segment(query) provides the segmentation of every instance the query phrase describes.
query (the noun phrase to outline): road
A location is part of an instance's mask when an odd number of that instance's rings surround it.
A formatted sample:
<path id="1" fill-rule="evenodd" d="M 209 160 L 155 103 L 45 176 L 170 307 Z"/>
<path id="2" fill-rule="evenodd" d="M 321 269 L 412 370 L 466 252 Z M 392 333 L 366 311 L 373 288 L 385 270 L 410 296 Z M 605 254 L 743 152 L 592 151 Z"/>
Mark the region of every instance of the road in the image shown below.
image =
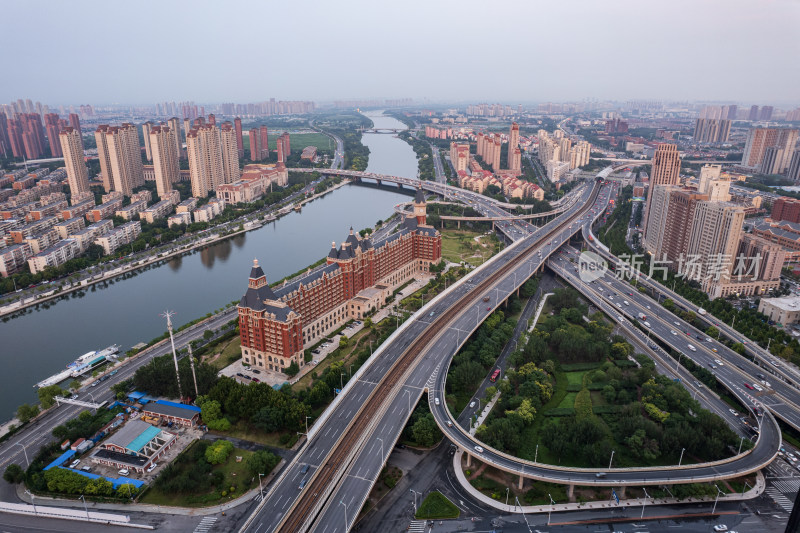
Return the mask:
<path id="1" fill-rule="evenodd" d="M 435 179 L 437 183 L 446 184 L 446 177 L 443 169 L 441 157 L 440 153 L 439 148 L 434 145 L 429 143 L 432 151 L 433 162 L 435 171 Z"/>
<path id="2" fill-rule="evenodd" d="M 273 531 L 298 498 L 300 484 L 324 465 L 329 453 L 336 445 L 350 422 L 394 362 L 441 315 L 461 301 L 469 302 L 479 297 L 474 288 L 508 263 L 522 256 L 523 252 L 580 210 L 594 191 L 590 186 L 582 189 L 583 202 L 576 202 L 567 213 L 512 245 L 428 304 L 382 345 L 373 358 L 347 386 L 344 391 L 328 409 L 321 420 L 315 422 L 308 443 L 288 466 L 271 488 L 257 515 L 245 529 L 254 532 Z M 438 333 L 403 380 L 394 387 L 391 402 L 383 406 L 347 470 L 347 474 L 328 498 L 312 530 L 329 533 L 343 530 L 344 523 L 352 524 L 355 510 L 360 509 L 392 448 L 423 392 L 424 386 L 432 387 L 437 374 L 444 371 L 443 364 L 467 338 L 468 334 L 532 274 L 535 260 L 530 260 L 534 252 L 525 253 L 526 262 L 521 262 L 488 292 L 489 302 L 462 306 L 456 318 Z"/>

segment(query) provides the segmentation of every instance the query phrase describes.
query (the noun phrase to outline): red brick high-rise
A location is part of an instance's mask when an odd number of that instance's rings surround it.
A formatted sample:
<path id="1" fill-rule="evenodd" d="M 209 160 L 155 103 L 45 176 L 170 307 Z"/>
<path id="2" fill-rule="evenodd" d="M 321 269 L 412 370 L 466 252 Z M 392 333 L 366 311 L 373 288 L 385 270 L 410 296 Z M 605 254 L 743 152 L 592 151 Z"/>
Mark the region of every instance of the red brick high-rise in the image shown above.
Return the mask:
<path id="1" fill-rule="evenodd" d="M 441 235 L 433 227 L 418 223 L 425 219 L 424 197 L 415 199 L 414 214 L 407 217 L 396 232 L 374 243 L 368 238 L 361 238 L 351 230 L 347 238 L 338 249 L 334 242 L 327 258 L 327 264 L 273 290 L 267 283 L 265 274 L 256 260 L 250 274 L 247 290 L 238 307 L 241 345 L 243 361 L 260 369 L 281 372 L 295 362 L 299 368 L 305 365 L 303 354 L 304 347 L 313 345 L 352 319 L 361 319 L 385 305 L 393 290 L 422 273 L 428 272 L 430 265 L 441 261 Z"/>
<path id="2" fill-rule="evenodd" d="M 260 137 L 260 146 L 261 152 L 260 157 L 261 161 L 265 159 L 270 160 L 269 146 L 268 133 L 268 129 L 266 125 L 262 125 L 259 129 Z"/>
<path id="3" fill-rule="evenodd" d="M 779 197 L 773 204 L 771 214 L 771 218 L 775 221 L 789 221 L 795 223 L 800 223 L 800 200 L 786 197 Z"/>
<path id="4" fill-rule="evenodd" d="M 50 149 L 51 157 L 62 157 L 63 154 L 59 137 L 60 130 L 61 131 L 58 114 L 54 113 L 49 113 L 44 116 L 47 138 Z"/>
<path id="5" fill-rule="evenodd" d="M 285 163 L 284 140 L 284 136 L 280 136 L 276 139 L 276 143 L 277 161 L 279 165 Z"/>
<path id="6" fill-rule="evenodd" d="M 261 161 L 261 145 L 259 132 L 258 128 L 254 128 L 249 131 L 249 135 L 250 157 L 251 161 Z"/>
<path id="7" fill-rule="evenodd" d="M 284 132 L 281 136 L 284 140 L 284 158 L 288 158 L 291 154 L 290 141 L 290 136 L 288 132 Z"/>
<path id="8" fill-rule="evenodd" d="M 240 159 L 244 158 L 243 132 L 242 127 L 242 121 L 240 117 L 236 117 L 234 120 L 234 124 L 236 132 L 236 136 L 238 148 L 238 155 Z"/>

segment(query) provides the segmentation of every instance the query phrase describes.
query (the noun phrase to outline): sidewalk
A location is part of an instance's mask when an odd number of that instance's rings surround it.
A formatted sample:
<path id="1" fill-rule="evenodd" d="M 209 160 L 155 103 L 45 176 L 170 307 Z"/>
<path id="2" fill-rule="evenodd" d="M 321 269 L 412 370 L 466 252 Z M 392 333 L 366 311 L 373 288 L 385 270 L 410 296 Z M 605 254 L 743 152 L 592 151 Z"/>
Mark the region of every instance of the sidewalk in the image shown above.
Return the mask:
<path id="1" fill-rule="evenodd" d="M 466 478 L 461 466 L 464 450 L 460 449 L 453 455 L 453 467 L 458 481 L 462 488 L 471 496 L 482 503 L 504 512 L 530 514 L 565 511 L 614 509 L 642 506 L 645 502 L 645 498 L 627 499 L 621 499 L 619 504 L 610 500 L 579 503 L 560 503 L 553 505 L 525 506 L 506 505 L 485 495 L 472 486 Z M 727 494 L 718 498 L 720 502 L 740 501 L 756 498 L 764 492 L 766 484 L 763 474 L 759 471 L 757 475 L 756 486 L 744 493 Z M 703 498 L 669 498 L 647 499 L 647 505 L 671 505 L 704 502 L 712 503 L 716 499 L 712 497 L 705 497 Z"/>
<path id="2" fill-rule="evenodd" d="M 469 431 L 470 435 L 474 435 L 477 429 L 483 422 L 488 416 L 491 412 L 494 406 L 499 399 L 501 392 L 498 390 L 495 394 L 490 402 L 486 404 L 477 419 L 474 425 L 472 423 Z"/>

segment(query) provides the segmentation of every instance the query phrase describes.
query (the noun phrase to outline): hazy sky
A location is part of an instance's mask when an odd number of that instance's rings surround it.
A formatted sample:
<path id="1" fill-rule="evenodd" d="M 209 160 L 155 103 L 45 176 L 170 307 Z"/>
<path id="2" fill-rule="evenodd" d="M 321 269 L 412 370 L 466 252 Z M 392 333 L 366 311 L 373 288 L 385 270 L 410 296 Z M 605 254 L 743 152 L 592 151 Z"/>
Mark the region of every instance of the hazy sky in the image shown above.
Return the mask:
<path id="1" fill-rule="evenodd" d="M 800 101 L 800 0 L 547 0 L 350 0 L 172 1 L 0 0 L 3 27 L 0 38 L 3 61 L 0 102 L 29 98 L 47 103 L 147 103 L 166 100 L 224 101 L 245 102 L 272 98 L 325 100 L 372 97 L 410 97 L 420 100 L 535 102 L 546 100 L 655 98 L 775 103 Z"/>

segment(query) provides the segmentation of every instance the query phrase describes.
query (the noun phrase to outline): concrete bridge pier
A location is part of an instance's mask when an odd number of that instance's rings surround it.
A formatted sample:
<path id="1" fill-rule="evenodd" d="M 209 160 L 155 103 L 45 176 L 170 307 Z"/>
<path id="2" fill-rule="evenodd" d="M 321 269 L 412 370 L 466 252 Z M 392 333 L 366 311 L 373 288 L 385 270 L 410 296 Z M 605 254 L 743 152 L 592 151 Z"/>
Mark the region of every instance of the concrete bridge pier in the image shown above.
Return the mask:
<path id="1" fill-rule="evenodd" d="M 402 183 L 398 183 L 397 185 L 398 185 L 399 190 L 403 190 L 404 188 Z"/>
<path id="2" fill-rule="evenodd" d="M 380 179 L 377 179 L 376 182 L 378 186 L 381 186 L 381 182 L 382 183 Z"/>
<path id="3" fill-rule="evenodd" d="M 623 486 L 619 489 L 618 496 L 620 499 L 624 499 L 626 496 L 626 492 L 627 486 Z"/>
<path id="4" fill-rule="evenodd" d="M 518 490 L 522 490 L 523 488 L 524 482 L 524 478 L 521 474 L 519 477 L 518 486 Z"/>
<path id="5" fill-rule="evenodd" d="M 457 220 L 457 228 L 460 229 L 460 220 Z"/>
<path id="6" fill-rule="evenodd" d="M 464 452 L 467 458 L 466 466 L 469 468 L 470 466 L 471 468 L 471 462 L 472 456 L 470 453 L 466 452 Z"/>
<path id="7" fill-rule="evenodd" d="M 569 501 L 573 501 L 574 499 L 574 491 L 575 485 L 573 484 L 569 484 L 567 490 L 567 497 Z"/>

